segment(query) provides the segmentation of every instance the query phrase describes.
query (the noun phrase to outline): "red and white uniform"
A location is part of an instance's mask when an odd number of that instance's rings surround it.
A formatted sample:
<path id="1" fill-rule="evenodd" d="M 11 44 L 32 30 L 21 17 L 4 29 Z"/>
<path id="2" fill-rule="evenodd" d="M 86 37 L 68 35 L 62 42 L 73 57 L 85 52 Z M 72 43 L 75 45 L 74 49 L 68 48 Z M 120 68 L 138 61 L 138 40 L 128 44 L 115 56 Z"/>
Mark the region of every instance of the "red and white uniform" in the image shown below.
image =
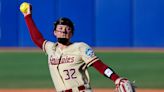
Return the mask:
<path id="1" fill-rule="evenodd" d="M 48 60 L 49 68 L 53 82 L 55 86 L 57 91 L 61 91 L 69 89 L 71 89 L 75 92 L 78 92 L 78 88 L 77 87 L 81 86 L 85 86 L 85 90 L 86 90 L 89 92 L 90 92 L 90 82 L 88 73 L 87 68 L 88 67 L 93 63 L 98 60 L 93 51 L 87 44 L 81 42 L 72 44 L 62 50 L 57 46 L 57 43 L 49 42 L 51 41 L 46 41 L 43 46 L 43 50 L 48 54 Z"/>
<path id="2" fill-rule="evenodd" d="M 61 50 L 58 46 L 58 44 L 50 41 L 45 40 L 42 36 L 40 32 L 39 32 L 32 19 L 31 14 L 25 17 L 26 23 L 30 32 L 31 37 L 35 44 L 42 49 L 43 49 L 43 51 L 47 53 L 48 57 L 48 62 L 49 68 L 53 82 L 57 91 L 60 92 L 92 92 L 90 86 L 90 82 L 89 75 L 87 69 L 90 66 L 92 66 L 102 74 L 108 77 L 114 81 L 115 81 L 119 76 L 116 74 L 106 65 L 101 62 L 94 53 L 94 52 L 91 47 L 86 44 L 87 43 L 80 42 L 76 42 L 71 44 L 65 48 Z"/>

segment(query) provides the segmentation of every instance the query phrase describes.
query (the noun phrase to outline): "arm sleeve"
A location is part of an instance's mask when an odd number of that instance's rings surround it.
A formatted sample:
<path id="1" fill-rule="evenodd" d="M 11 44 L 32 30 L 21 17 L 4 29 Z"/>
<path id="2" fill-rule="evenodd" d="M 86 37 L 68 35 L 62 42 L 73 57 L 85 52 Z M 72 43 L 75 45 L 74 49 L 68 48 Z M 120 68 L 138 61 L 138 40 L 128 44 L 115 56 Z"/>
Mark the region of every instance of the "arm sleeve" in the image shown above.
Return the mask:
<path id="1" fill-rule="evenodd" d="M 118 80 L 119 76 L 109 67 L 100 60 L 97 61 L 92 64 L 92 65 L 94 68 L 102 74 L 109 78 L 113 81 L 115 82 L 117 78 Z"/>
<path id="2" fill-rule="evenodd" d="M 45 40 L 42 35 L 38 30 L 32 18 L 31 14 L 30 14 L 26 16 L 25 17 L 25 21 L 30 33 L 31 38 L 36 45 L 40 48 L 42 49 L 42 45 Z"/>
<path id="3" fill-rule="evenodd" d="M 113 81 L 114 81 L 118 78 L 120 77 L 109 67 L 100 60 L 95 54 L 91 47 L 84 43 L 81 43 L 80 46 L 80 50 L 82 58 L 86 64 L 88 66 L 86 67 L 92 66 L 99 72 L 105 76 L 109 78 Z"/>
<path id="4" fill-rule="evenodd" d="M 88 67 L 93 63 L 98 60 L 99 60 L 97 56 L 95 54 L 93 50 L 90 46 L 85 43 L 81 42 L 80 45 L 79 50 L 80 48 L 81 57 L 84 62 L 85 62 L 87 67 Z"/>

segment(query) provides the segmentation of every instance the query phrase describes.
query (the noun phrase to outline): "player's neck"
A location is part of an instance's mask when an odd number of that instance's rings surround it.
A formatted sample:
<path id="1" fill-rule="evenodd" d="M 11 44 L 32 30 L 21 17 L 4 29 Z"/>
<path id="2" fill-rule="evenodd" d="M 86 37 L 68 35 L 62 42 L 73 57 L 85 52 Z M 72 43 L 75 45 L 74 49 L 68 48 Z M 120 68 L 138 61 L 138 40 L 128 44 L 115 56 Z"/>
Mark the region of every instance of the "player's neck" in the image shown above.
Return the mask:
<path id="1" fill-rule="evenodd" d="M 58 42 L 58 47 L 62 50 L 71 44 L 69 41 L 69 43 L 65 45 Z"/>

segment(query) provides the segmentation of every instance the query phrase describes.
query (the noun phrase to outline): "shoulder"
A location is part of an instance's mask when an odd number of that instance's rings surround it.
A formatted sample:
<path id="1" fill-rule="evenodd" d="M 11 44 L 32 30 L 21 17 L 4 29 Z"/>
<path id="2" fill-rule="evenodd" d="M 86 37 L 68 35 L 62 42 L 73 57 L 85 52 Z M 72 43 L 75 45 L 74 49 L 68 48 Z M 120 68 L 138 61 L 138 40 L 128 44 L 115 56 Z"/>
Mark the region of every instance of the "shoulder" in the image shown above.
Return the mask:
<path id="1" fill-rule="evenodd" d="M 89 47 L 89 45 L 84 42 L 76 42 L 72 44 L 76 46 L 79 47 Z"/>
<path id="2" fill-rule="evenodd" d="M 44 45 L 50 47 L 56 44 L 58 44 L 50 41 L 45 40 L 47 41 L 44 42 Z"/>
<path id="3" fill-rule="evenodd" d="M 43 51 L 45 51 L 49 49 L 53 49 L 53 47 L 55 47 L 57 43 L 49 41 L 45 40 L 47 41 L 44 41 L 43 46 Z"/>
<path id="4" fill-rule="evenodd" d="M 80 52 L 85 52 L 92 51 L 93 53 L 93 49 L 87 44 L 83 42 L 77 42 L 73 44 L 75 48 L 76 47 Z"/>

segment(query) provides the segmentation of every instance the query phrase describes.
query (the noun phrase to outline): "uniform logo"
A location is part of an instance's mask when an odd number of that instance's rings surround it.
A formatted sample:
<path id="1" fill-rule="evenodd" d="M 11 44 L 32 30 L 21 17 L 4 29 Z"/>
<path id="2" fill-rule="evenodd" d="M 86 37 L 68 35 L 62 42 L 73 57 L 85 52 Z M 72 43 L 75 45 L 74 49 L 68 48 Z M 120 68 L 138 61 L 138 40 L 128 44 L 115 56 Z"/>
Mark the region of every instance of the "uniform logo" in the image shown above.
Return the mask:
<path id="1" fill-rule="evenodd" d="M 60 64 L 67 63 L 73 63 L 75 60 L 74 61 L 75 57 L 71 56 L 73 57 L 69 56 L 66 56 L 61 58 L 61 60 L 58 59 L 60 58 L 53 57 L 51 54 L 50 59 L 51 60 L 49 60 L 51 65 L 58 65 L 60 62 Z"/>
<path id="2" fill-rule="evenodd" d="M 86 53 L 87 56 L 92 57 L 94 56 L 94 52 L 91 48 L 87 48 L 85 53 Z"/>

